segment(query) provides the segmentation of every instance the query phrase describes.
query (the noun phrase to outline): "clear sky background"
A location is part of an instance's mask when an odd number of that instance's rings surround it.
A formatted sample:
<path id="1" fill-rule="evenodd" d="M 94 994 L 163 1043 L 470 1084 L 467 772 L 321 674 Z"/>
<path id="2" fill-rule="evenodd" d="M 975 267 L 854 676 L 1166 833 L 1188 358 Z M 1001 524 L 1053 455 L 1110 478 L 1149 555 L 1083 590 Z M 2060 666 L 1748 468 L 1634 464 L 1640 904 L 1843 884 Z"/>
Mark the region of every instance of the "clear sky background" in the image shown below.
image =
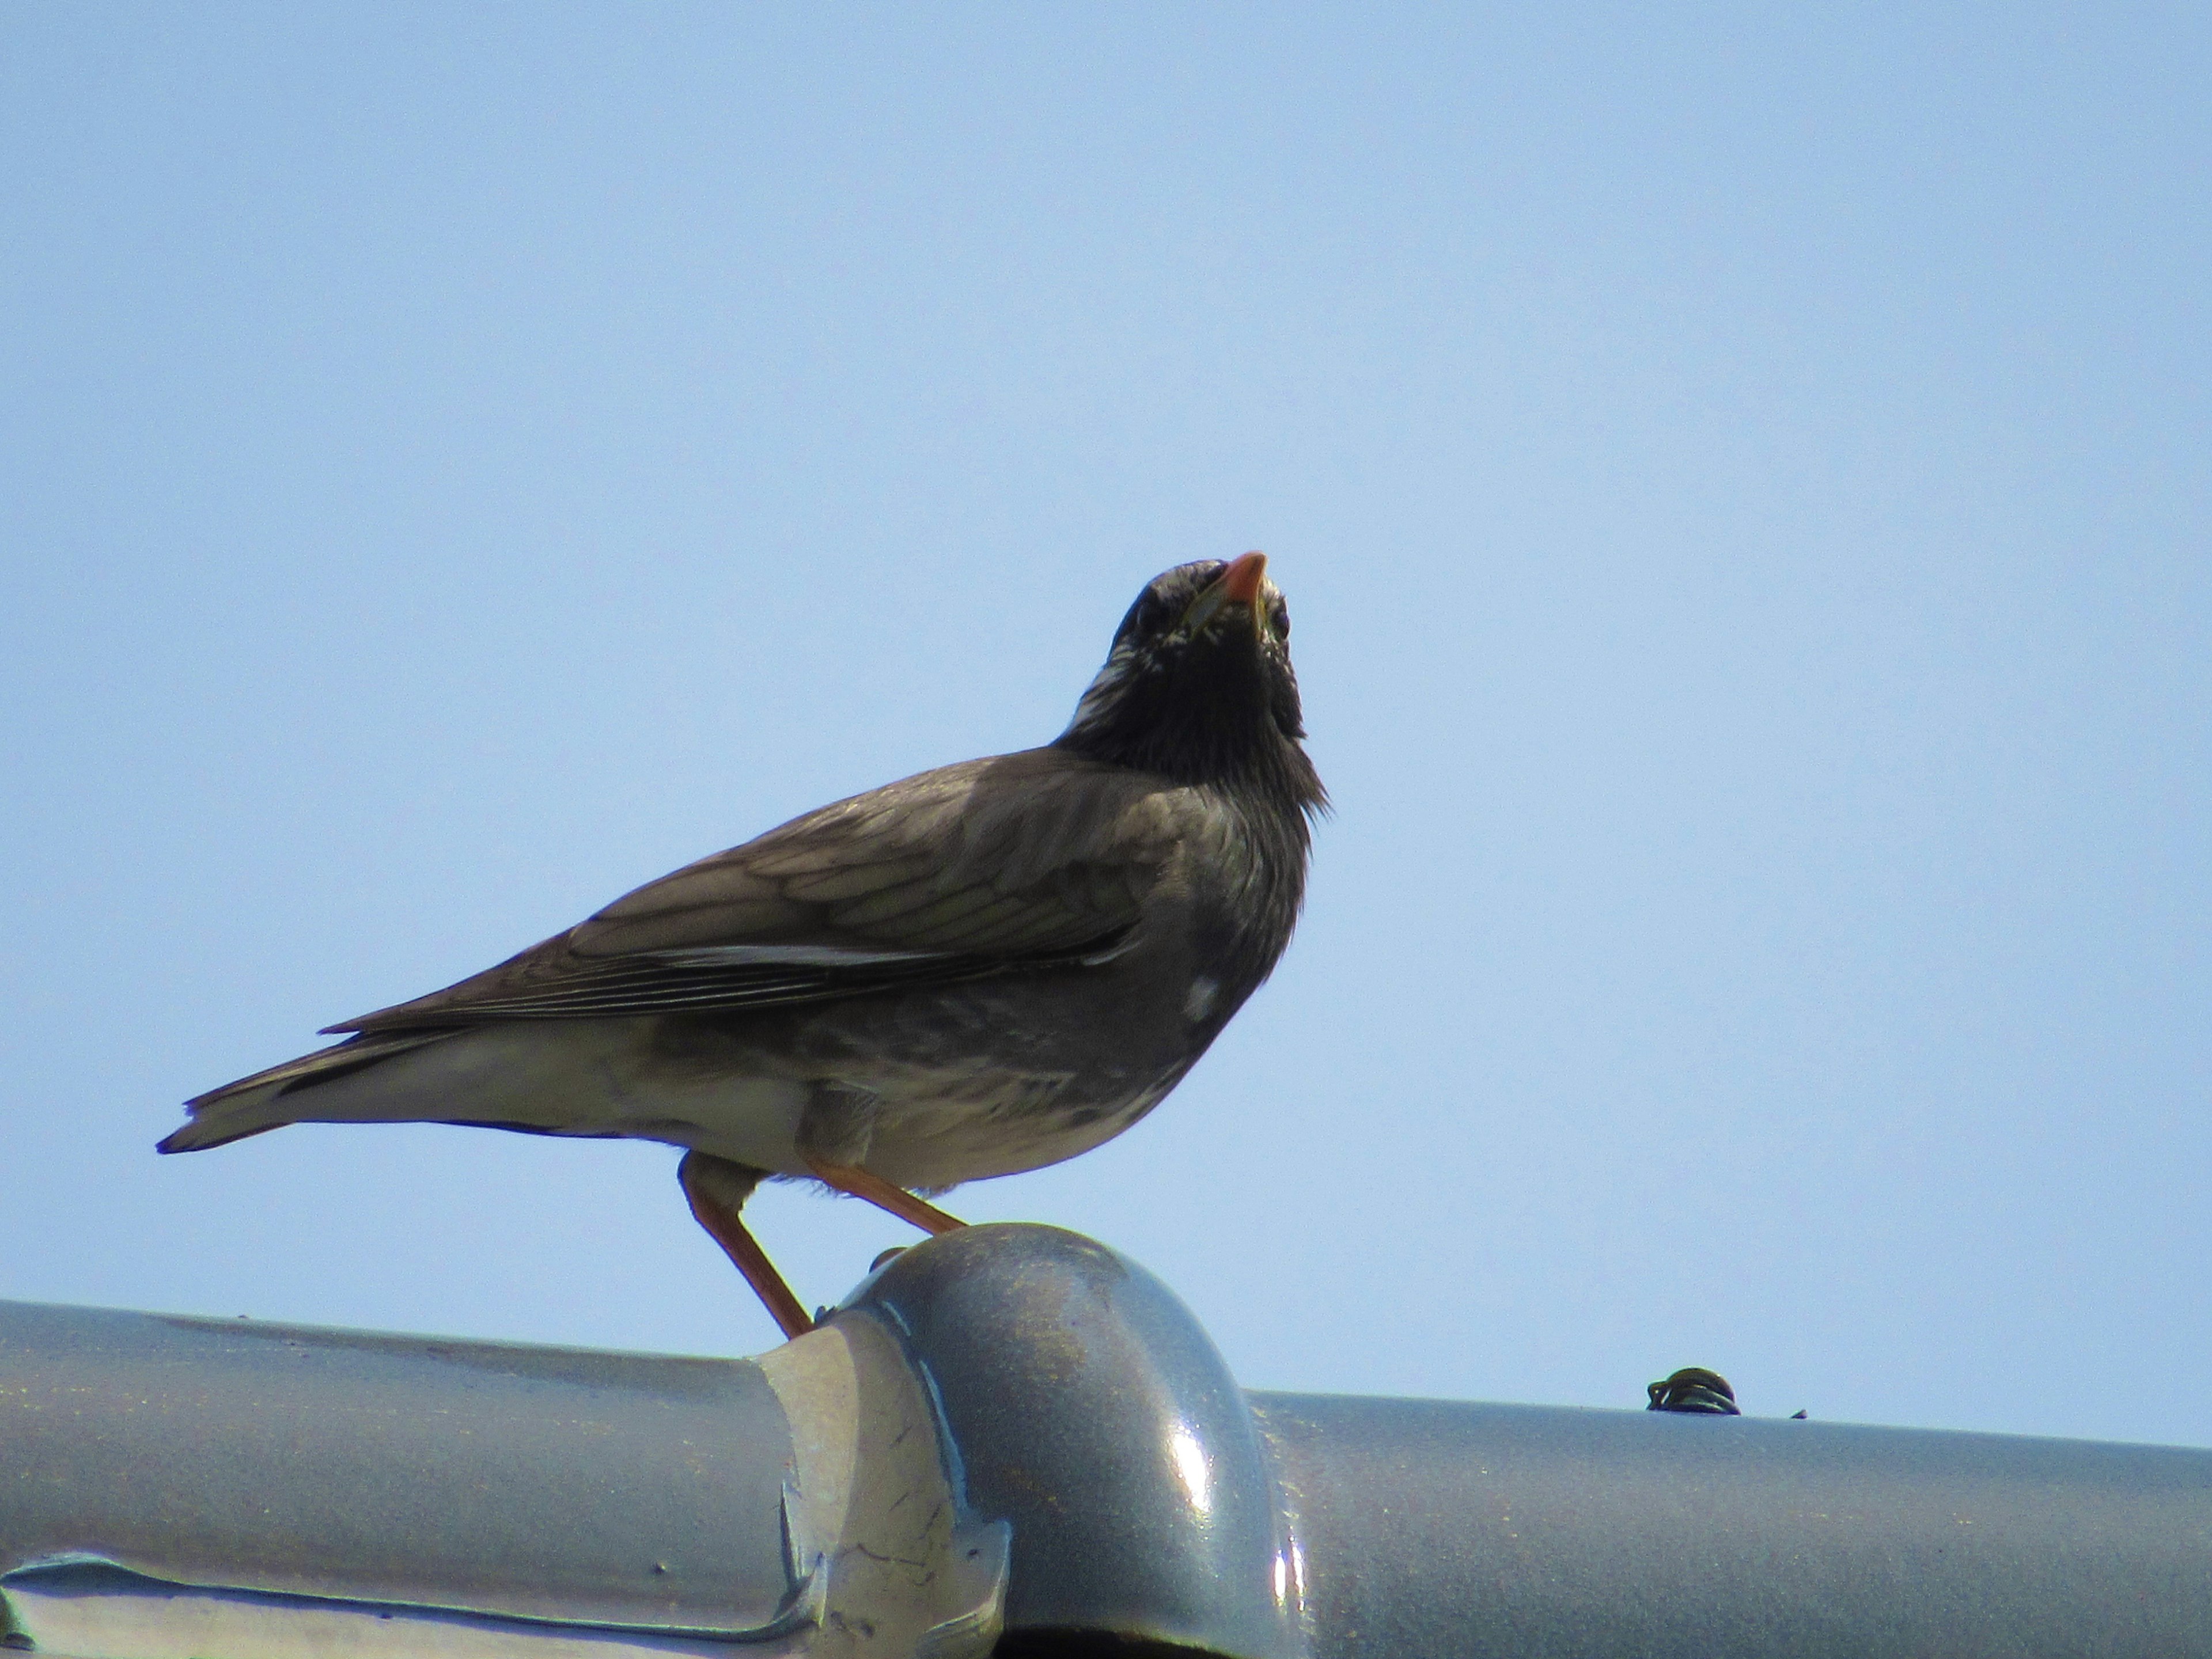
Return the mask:
<path id="1" fill-rule="evenodd" d="M 1626 1406 L 1679 1364 L 1721 1369 L 1754 1413 L 2212 1444 L 2208 994 L 2212 26 L 2197 6 L 1587 7 L 283 6 L 9 6 L 0 27 L 0 1296 L 665 1350 L 757 1352 L 775 1333 L 679 1201 L 670 1150 L 436 1128 L 296 1128 L 185 1159 L 152 1154 L 185 1096 L 312 1047 L 318 1025 L 443 985 L 564 927 L 636 884 L 841 794 L 1057 732 L 1137 587 L 1164 565 L 1262 547 L 1291 599 L 1315 755 L 1339 807 L 1318 837 L 1309 915 L 1285 964 L 1176 1097 L 1111 1146 L 1057 1170 L 961 1190 L 955 1212 L 1077 1227 L 1145 1261 L 1189 1301 L 1249 1385 Z M 757 1202 L 757 1228 L 809 1300 L 835 1300 L 904 1229 L 856 1204 L 784 1188 Z"/>

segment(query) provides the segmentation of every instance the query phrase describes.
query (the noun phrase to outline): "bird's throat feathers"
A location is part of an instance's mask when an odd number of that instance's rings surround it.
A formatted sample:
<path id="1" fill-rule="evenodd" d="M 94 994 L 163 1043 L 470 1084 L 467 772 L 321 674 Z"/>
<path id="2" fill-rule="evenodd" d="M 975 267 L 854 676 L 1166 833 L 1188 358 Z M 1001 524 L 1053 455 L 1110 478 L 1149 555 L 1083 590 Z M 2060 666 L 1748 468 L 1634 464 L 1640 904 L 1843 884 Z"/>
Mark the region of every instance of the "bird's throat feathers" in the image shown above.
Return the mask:
<path id="1" fill-rule="evenodd" d="M 1277 805 L 1314 817 L 1327 808 L 1327 796 L 1312 763 L 1296 738 L 1284 733 L 1266 706 L 1242 697 L 1194 698 L 1140 681 L 1092 690 L 1073 723 L 1053 745 L 1099 762 L 1154 774 L 1182 784 L 1218 787 L 1242 793 L 1256 792 Z"/>
<path id="2" fill-rule="evenodd" d="M 1222 787 L 1310 818 L 1326 810 L 1327 794 L 1304 749 L 1300 698 L 1285 641 L 1235 619 L 1192 637 L 1147 630 L 1139 610 L 1133 610 L 1106 661 L 1084 695 L 1068 726 L 1052 745 L 1092 760 L 1151 773 L 1184 784 Z"/>

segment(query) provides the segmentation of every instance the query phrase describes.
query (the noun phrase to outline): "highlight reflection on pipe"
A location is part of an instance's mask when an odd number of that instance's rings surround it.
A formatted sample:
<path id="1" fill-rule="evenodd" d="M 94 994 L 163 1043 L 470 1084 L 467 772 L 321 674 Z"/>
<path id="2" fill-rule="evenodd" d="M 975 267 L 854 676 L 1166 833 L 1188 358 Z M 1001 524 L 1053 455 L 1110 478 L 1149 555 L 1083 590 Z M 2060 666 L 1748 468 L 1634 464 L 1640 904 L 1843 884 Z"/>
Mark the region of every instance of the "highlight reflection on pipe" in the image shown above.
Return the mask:
<path id="1" fill-rule="evenodd" d="M 1279 1607 L 1293 1614 L 1302 1613 L 1304 1599 L 1304 1563 L 1302 1547 L 1293 1540 L 1277 1554 L 1273 1561 L 1273 1574 L 1274 1598 Z"/>
<path id="2" fill-rule="evenodd" d="M 1187 1426 L 1178 1425 L 1169 1436 L 1170 1450 L 1176 1471 L 1194 1509 L 1202 1516 L 1211 1513 L 1210 1470 L 1205 1448 Z"/>

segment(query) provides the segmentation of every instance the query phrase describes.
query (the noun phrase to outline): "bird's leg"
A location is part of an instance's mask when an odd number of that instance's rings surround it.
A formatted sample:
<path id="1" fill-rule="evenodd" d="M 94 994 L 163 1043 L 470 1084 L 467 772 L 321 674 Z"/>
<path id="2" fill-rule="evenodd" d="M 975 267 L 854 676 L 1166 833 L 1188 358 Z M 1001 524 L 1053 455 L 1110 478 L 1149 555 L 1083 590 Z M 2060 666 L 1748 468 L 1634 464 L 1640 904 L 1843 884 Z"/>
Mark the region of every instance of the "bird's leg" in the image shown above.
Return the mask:
<path id="1" fill-rule="evenodd" d="M 678 1168 L 679 1181 L 695 1218 L 724 1250 L 750 1285 L 787 1339 L 804 1334 L 813 1328 L 813 1321 L 739 1217 L 740 1208 L 763 1177 L 762 1170 L 692 1150 L 687 1152 Z"/>
<path id="2" fill-rule="evenodd" d="M 859 1166 L 833 1164 L 801 1152 L 814 1176 L 836 1190 L 866 1200 L 930 1234 L 939 1235 L 962 1228 L 967 1224 L 895 1184 Z"/>
<path id="3" fill-rule="evenodd" d="M 881 1102 L 872 1092 L 850 1085 L 826 1081 L 814 1085 L 802 1113 L 796 1138 L 798 1154 L 816 1177 L 836 1191 L 864 1200 L 933 1236 L 950 1231 L 966 1224 L 863 1167 L 875 1130 Z"/>

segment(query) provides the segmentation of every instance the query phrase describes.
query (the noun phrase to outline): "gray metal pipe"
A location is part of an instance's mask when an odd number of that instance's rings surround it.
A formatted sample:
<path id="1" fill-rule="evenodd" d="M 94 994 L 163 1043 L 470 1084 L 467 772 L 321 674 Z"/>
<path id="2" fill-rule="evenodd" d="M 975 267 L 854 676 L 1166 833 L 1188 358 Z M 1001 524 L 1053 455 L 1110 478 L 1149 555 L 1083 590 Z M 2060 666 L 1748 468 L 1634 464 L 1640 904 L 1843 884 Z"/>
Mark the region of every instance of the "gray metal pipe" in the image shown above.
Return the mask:
<path id="1" fill-rule="evenodd" d="M 2212 1656 L 2212 1452 L 1736 1418 L 1243 1393 L 1190 1314 L 1151 1275 L 1097 1243 L 1048 1228 L 987 1225 L 918 1245 L 862 1285 L 823 1329 L 755 1360 L 657 1358 L 0 1304 L 0 1645 L 108 1659 L 307 1654 L 513 1655 L 1053 1653 L 1112 1636 L 1248 1659 L 1615 1656 Z"/>

